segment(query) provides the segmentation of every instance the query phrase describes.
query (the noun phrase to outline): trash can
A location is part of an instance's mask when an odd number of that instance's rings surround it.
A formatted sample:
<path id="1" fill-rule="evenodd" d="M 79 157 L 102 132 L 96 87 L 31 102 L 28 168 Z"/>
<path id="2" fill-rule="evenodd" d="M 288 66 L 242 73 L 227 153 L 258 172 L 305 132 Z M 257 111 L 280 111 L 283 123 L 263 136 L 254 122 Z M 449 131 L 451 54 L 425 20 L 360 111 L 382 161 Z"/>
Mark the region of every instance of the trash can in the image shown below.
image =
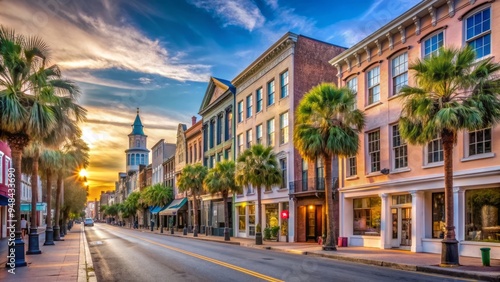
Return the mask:
<path id="1" fill-rule="evenodd" d="M 343 245 L 342 246 L 343 242 L 343 237 L 338 237 L 338 244 L 337 242 L 338 247 L 342 247 Z"/>
<path id="2" fill-rule="evenodd" d="M 348 247 L 348 237 L 342 237 L 342 247 Z"/>
<path id="3" fill-rule="evenodd" d="M 490 266 L 490 248 L 480 248 L 481 252 L 482 262 L 483 266 Z"/>

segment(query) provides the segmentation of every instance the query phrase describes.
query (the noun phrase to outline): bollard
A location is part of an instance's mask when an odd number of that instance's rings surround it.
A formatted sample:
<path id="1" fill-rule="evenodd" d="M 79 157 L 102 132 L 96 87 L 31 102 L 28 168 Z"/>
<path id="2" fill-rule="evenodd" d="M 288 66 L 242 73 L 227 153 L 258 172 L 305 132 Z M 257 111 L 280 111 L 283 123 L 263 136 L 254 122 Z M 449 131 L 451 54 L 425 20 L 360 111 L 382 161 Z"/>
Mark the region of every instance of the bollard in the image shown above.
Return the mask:
<path id="1" fill-rule="evenodd" d="M 480 248 L 481 252 L 481 254 L 482 262 L 483 266 L 490 266 L 490 248 Z"/>

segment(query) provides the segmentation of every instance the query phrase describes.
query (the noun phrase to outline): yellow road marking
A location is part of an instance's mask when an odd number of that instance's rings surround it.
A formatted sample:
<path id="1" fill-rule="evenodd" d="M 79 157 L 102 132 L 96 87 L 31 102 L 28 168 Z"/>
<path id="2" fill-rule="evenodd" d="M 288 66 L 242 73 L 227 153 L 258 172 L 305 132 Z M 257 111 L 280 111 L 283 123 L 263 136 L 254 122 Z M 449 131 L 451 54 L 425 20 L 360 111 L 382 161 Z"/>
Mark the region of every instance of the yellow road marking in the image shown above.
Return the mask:
<path id="1" fill-rule="evenodd" d="M 234 265 L 227 263 L 211 258 L 194 253 L 166 245 L 140 237 L 117 231 L 120 233 L 157 245 L 177 252 L 181 253 L 203 260 L 222 266 L 244 273 L 261 279 L 266 281 L 275 282 L 284 282 L 284 281 L 253 271 Z"/>

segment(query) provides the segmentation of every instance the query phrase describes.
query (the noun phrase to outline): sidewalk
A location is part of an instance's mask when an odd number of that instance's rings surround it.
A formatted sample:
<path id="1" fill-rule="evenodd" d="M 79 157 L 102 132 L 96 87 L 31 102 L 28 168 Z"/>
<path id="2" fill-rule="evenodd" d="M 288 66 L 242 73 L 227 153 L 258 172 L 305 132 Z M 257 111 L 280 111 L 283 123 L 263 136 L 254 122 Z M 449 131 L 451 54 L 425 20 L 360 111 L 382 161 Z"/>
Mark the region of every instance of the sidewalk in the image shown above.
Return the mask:
<path id="1" fill-rule="evenodd" d="M 441 256 L 440 254 L 423 253 L 414 253 L 409 251 L 392 249 L 381 250 L 381 249 L 361 247 L 339 247 L 337 251 L 323 251 L 320 245 L 313 243 L 292 243 L 268 241 L 264 241 L 264 245 L 255 245 L 255 240 L 253 239 L 231 237 L 231 241 L 224 241 L 224 238 L 219 236 L 208 236 L 199 233 L 197 238 L 191 232 L 184 236 L 182 232 L 175 232 L 172 236 L 169 231 L 165 229 L 163 235 L 158 229 L 153 232 L 161 235 L 182 237 L 193 239 L 202 240 L 239 245 L 241 246 L 287 252 L 303 255 L 320 256 L 322 257 L 359 263 L 386 267 L 410 271 L 414 271 L 447 275 L 457 277 L 474 279 L 486 281 L 500 281 L 500 260 L 492 259 L 489 267 L 482 266 L 481 258 L 460 256 L 460 266 L 451 268 L 439 267 Z M 145 229 L 140 229 L 137 231 L 146 232 L 152 232 Z"/>
<path id="2" fill-rule="evenodd" d="M 4 268 L 0 273 L 0 281 L 79 281 L 79 267 L 81 247 L 81 240 L 83 237 L 82 226 L 78 224 L 73 226 L 72 230 L 64 237 L 64 241 L 56 241 L 54 246 L 44 246 L 44 235 L 40 235 L 40 248 L 43 254 L 37 255 L 26 255 L 25 259 L 28 264 L 26 267 L 20 267 L 15 269 L 15 274 L 11 274 L 7 272 L 8 268 Z M 7 253 L 6 248 L 0 249 L 2 267 L 6 266 L 5 265 Z M 25 236 L 25 251 L 28 247 L 28 236 Z M 86 273 L 83 281 L 87 281 Z"/>

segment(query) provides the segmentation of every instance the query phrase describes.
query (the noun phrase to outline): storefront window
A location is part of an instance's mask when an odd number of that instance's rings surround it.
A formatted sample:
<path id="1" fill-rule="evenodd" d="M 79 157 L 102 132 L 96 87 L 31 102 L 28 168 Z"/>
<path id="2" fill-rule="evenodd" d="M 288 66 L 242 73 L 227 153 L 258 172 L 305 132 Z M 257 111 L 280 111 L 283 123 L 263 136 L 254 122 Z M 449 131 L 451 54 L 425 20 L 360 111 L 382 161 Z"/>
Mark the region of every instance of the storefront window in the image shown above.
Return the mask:
<path id="1" fill-rule="evenodd" d="M 500 188 L 491 188 L 489 189 L 484 189 L 470 190 L 466 191 L 465 196 L 466 210 L 465 208 L 466 218 L 466 224 L 465 228 L 466 240 L 493 242 L 500 242 L 500 220 L 499 216 L 500 202 Z"/>
<path id="2" fill-rule="evenodd" d="M 246 216 L 245 207 L 243 206 L 239 206 L 238 209 L 239 220 L 239 224 L 238 226 L 239 232 L 245 232 L 246 230 Z"/>
<path id="3" fill-rule="evenodd" d="M 361 235 L 380 236 L 381 205 L 381 199 L 378 197 L 371 198 L 353 199 L 354 210 L 354 214 L 353 235 Z"/>
<path id="4" fill-rule="evenodd" d="M 282 237 L 287 235 L 288 224 L 288 220 L 286 219 L 282 219 L 281 224 L 281 228 L 280 228 Z M 289 203 L 287 202 L 283 202 L 282 205 L 282 211 L 287 210 L 289 211 Z"/>
<path id="5" fill-rule="evenodd" d="M 269 204 L 265 205 L 266 226 L 267 227 L 272 227 L 277 226 L 279 225 L 278 210 L 278 203 L 274 204 Z"/>
<path id="6" fill-rule="evenodd" d="M 433 193 L 432 196 L 432 238 L 444 238 L 445 228 L 445 197 L 444 199 L 445 194 L 443 193 Z"/>
<path id="7" fill-rule="evenodd" d="M 249 212 L 249 235 L 251 236 L 255 236 L 255 205 L 250 205 L 248 206 Z"/>

